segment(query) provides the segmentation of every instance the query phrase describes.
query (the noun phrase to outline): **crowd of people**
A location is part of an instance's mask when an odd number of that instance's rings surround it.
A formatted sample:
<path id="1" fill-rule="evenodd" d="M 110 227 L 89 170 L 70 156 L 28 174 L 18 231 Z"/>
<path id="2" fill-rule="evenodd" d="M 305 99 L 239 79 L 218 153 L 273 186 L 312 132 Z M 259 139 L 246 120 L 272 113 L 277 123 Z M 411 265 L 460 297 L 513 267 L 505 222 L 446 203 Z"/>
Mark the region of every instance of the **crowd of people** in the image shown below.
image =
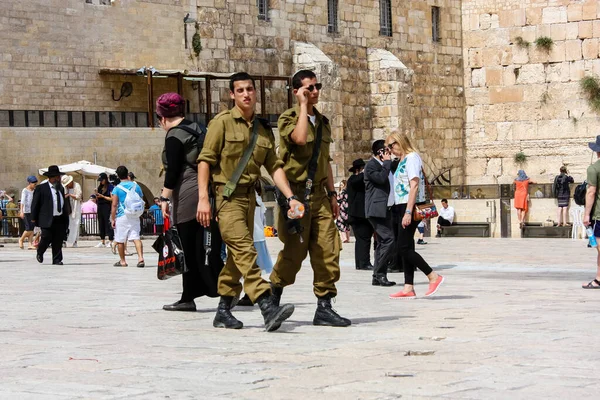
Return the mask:
<path id="1" fill-rule="evenodd" d="M 312 71 L 302 69 L 291 78 L 296 105 L 280 115 L 278 122 L 280 141 L 277 155 L 274 135 L 269 122 L 255 115 L 257 97 L 253 77 L 243 72 L 231 75 L 229 87 L 234 106 L 214 117 L 207 129 L 185 118 L 185 100 L 177 93 L 165 93 L 156 102 L 156 118 L 166 133 L 162 157 L 165 174 L 163 188 L 151 207 L 157 232 L 167 225 L 177 228 L 188 271 L 182 274 L 183 290 L 179 301 L 162 306 L 167 311 L 196 311 L 195 299 L 202 296 L 220 297 L 212 325 L 217 328 L 240 329 L 244 324 L 231 313 L 244 291 L 243 305 L 259 305 L 267 332 L 276 330 L 294 313 L 294 305 L 282 303 L 285 288 L 293 284 L 305 258 L 309 255 L 313 272 L 313 293 L 317 299 L 313 325 L 344 327 L 351 326 L 351 320 L 340 315 L 332 306 L 340 276 L 339 260 L 342 242 L 349 242 L 349 226 L 356 236 L 355 261 L 357 269 L 372 270 L 372 285 L 385 287 L 394 286 L 387 278 L 388 269 L 400 265 L 404 274 L 403 289 L 389 295 L 390 299 L 413 299 L 417 297 L 414 285 L 414 270 L 419 269 L 430 283 L 424 296 L 435 295 L 445 278 L 434 271 L 416 249 L 414 237 L 417 230 L 422 234 L 426 225 L 415 212 L 417 204 L 425 202 L 425 181 L 422 158 L 405 132 L 393 131 L 384 139 L 372 143 L 372 158 L 367 162 L 355 160 L 350 169 L 351 175 L 336 193 L 330 161 L 330 145 L 333 141 L 329 120 L 316 107 L 323 86 Z M 111 182 L 106 174 L 100 174 L 98 187 L 84 204 L 80 185 L 53 164 L 44 175 L 48 178 L 39 184 L 34 176 L 27 178 L 28 185 L 23 191 L 20 212 L 27 228 L 20 240 L 33 243 L 34 227 L 42 229 L 36 257 L 41 264 L 47 247 L 52 246 L 52 264 L 62 264 L 63 241 L 74 248 L 77 244 L 78 222 L 83 214 L 96 213 L 101 241 L 96 247 L 110 247 L 120 255 L 115 267 L 127 267 L 125 243 L 133 241 L 138 257 L 137 267 L 145 267 L 140 231 L 139 203 L 144 194 L 125 165 L 117 167 L 118 185 Z M 277 220 L 277 230 L 283 246 L 273 266 L 267 249 L 264 234 L 264 210 L 259 179 L 263 166 L 273 179 L 281 212 Z M 443 198 L 436 230 L 453 223 L 454 211 Z M 588 197 L 592 199 L 600 173 L 600 160 L 588 172 Z M 519 197 L 530 182 L 524 171 L 520 171 L 516 184 Z M 212 249 L 228 248 L 225 261 L 219 251 L 208 251 L 204 244 L 208 233 L 211 238 Z M 597 277 L 587 287 L 600 287 L 600 251 Z M 376 242 L 374 263 L 369 262 L 372 237 Z M 562 185 L 573 181 L 563 177 L 557 180 Z M 526 203 L 519 202 L 519 210 L 526 210 Z M 600 135 L 596 149 L 600 158 Z M 2 202 L 13 200 L 3 194 Z M 421 235 L 417 244 L 426 244 Z"/>

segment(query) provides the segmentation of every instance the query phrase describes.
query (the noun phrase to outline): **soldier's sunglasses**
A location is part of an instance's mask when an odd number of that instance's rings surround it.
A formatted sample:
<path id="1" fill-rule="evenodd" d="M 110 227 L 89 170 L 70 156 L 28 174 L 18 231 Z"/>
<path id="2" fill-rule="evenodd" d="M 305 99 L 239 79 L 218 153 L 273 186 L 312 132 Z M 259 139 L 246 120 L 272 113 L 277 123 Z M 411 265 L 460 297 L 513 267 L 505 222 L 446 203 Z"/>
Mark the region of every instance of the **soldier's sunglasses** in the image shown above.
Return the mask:
<path id="1" fill-rule="evenodd" d="M 314 85 L 309 85 L 307 88 L 307 89 L 309 92 L 313 92 L 315 88 L 319 91 L 322 89 L 322 83 L 317 83 Z"/>

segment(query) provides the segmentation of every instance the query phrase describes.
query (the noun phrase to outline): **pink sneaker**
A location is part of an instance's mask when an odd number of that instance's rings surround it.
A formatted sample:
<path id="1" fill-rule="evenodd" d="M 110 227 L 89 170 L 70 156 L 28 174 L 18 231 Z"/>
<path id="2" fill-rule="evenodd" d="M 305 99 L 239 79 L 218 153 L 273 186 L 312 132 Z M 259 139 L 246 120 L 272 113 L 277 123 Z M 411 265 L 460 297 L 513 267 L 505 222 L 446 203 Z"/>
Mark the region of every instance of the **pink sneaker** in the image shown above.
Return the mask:
<path id="1" fill-rule="evenodd" d="M 429 284 L 429 289 L 425 296 L 428 297 L 434 294 L 435 294 L 439 287 L 443 282 L 444 281 L 444 277 L 440 275 L 438 275 L 438 279 L 436 281 Z"/>
<path id="2" fill-rule="evenodd" d="M 389 295 L 390 300 L 391 299 L 416 299 L 416 294 L 414 291 L 408 292 L 410 293 L 405 293 L 402 291 Z"/>

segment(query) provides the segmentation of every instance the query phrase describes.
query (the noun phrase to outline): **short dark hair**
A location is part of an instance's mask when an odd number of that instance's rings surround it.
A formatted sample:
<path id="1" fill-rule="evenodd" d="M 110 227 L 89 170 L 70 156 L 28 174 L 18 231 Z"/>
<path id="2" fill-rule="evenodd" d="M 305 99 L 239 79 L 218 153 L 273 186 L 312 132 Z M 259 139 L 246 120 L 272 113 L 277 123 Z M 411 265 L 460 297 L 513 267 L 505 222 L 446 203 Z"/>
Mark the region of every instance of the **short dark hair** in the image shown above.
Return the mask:
<path id="1" fill-rule="evenodd" d="M 444 198 L 440 201 L 443 203 L 448 203 L 448 200 Z"/>
<path id="2" fill-rule="evenodd" d="M 124 166 L 120 166 L 116 169 L 116 173 L 119 179 L 123 180 L 128 178 L 128 173 L 129 173 L 128 169 Z"/>
<path id="3" fill-rule="evenodd" d="M 240 72 L 233 74 L 230 78 L 229 85 L 230 91 L 233 92 L 234 90 L 234 82 L 239 81 L 245 81 L 250 80 L 252 83 L 253 87 L 256 87 L 254 79 L 248 73 L 244 72 Z"/>
<path id="4" fill-rule="evenodd" d="M 381 139 L 374 141 L 372 145 L 372 151 L 374 155 L 378 155 L 377 154 L 380 150 L 385 148 L 385 140 Z"/>
<path id="5" fill-rule="evenodd" d="M 293 89 L 299 89 L 303 86 L 302 84 L 302 80 L 308 78 L 313 79 L 311 78 L 316 78 L 316 76 L 314 72 L 310 70 L 301 70 L 297 72 L 296 72 L 292 78 L 292 85 Z"/>

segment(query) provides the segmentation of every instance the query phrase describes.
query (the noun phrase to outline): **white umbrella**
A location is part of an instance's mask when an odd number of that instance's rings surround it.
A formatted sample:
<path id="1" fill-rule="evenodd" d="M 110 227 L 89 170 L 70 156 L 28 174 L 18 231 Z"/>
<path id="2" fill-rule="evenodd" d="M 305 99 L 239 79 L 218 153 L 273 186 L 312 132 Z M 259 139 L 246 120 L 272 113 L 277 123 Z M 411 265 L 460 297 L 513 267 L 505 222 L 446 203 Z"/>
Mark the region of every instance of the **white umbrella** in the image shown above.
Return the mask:
<path id="1" fill-rule="evenodd" d="M 83 160 L 73 163 L 59 166 L 59 170 L 64 173 L 77 173 L 83 176 L 97 176 L 101 173 L 114 174 L 117 172 L 114 169 L 94 164 L 88 161 Z M 39 174 L 42 175 L 49 169 L 45 168 L 39 170 Z"/>

